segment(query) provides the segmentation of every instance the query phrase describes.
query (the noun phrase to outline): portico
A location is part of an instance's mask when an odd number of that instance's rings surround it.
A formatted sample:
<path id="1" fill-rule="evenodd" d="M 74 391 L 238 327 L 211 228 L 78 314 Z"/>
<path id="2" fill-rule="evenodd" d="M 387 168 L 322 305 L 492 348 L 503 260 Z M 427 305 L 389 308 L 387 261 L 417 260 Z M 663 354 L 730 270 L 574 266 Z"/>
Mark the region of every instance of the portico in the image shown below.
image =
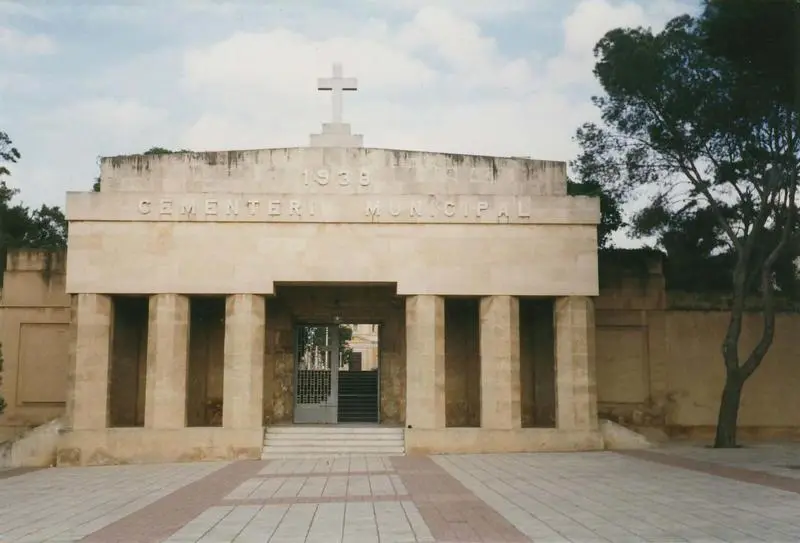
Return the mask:
<path id="1" fill-rule="evenodd" d="M 67 211 L 70 226 L 66 290 L 73 295 L 73 356 L 68 414 L 71 426 L 59 450 L 61 464 L 259 457 L 265 425 L 338 422 L 339 375 L 360 366 L 344 364 L 338 333 L 340 324 L 375 324 L 377 351 L 375 424 L 404 427 L 407 452 L 570 450 L 600 448 L 594 374 L 594 322 L 592 298 L 598 293 L 596 227 L 600 217 L 597 199 L 566 197 L 566 164 L 536 160 L 366 148 L 341 120 L 341 99 L 335 98 L 333 119 L 308 147 L 104 158 L 101 163 L 101 193 L 69 193 Z M 310 364 L 302 339 L 312 325 L 331 332 L 313 345 L 315 362 Z M 355 80 L 339 81 L 338 70 L 318 87 L 339 92 L 357 87 Z"/>

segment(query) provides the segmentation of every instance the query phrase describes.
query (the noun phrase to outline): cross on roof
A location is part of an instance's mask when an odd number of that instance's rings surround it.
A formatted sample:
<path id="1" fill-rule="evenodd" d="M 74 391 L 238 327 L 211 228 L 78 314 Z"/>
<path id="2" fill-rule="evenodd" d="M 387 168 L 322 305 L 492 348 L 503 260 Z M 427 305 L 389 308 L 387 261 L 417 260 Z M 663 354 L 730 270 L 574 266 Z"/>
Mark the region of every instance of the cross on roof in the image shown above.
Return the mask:
<path id="1" fill-rule="evenodd" d="M 341 63 L 333 63 L 333 76 L 329 78 L 318 78 L 318 90 L 332 91 L 332 123 L 342 123 L 343 91 L 357 91 L 357 78 L 345 78 L 342 74 L 342 67 Z"/>

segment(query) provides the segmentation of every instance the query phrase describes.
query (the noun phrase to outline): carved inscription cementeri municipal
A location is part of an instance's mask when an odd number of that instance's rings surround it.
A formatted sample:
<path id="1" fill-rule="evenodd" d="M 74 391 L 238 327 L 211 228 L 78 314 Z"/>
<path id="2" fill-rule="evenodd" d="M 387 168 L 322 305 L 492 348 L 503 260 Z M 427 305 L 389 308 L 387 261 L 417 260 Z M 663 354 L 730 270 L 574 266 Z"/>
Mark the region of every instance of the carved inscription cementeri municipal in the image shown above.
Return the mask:
<path id="1" fill-rule="evenodd" d="M 478 222 L 494 219 L 529 219 L 531 215 L 529 200 L 512 197 L 494 197 L 490 200 L 461 196 L 452 199 L 422 198 L 411 196 L 395 196 L 383 200 L 359 195 L 342 198 L 311 199 L 270 197 L 266 199 L 256 198 L 199 198 L 188 196 L 182 197 L 167 197 L 156 199 L 141 199 L 138 204 L 138 214 L 155 220 L 264 221 L 286 219 L 298 221 L 321 222 L 390 222 L 394 219 L 407 221 L 430 219 L 460 221 L 474 219 Z"/>
<path id="2" fill-rule="evenodd" d="M 374 182 L 369 172 L 361 171 L 319 169 L 302 171 L 297 182 L 297 191 L 291 194 L 223 194 L 219 195 L 201 194 L 164 194 L 138 200 L 137 215 L 146 220 L 186 221 L 301 222 L 458 222 L 462 223 L 509 222 L 529 222 L 533 210 L 530 196 L 471 195 L 467 194 L 392 194 L 354 193 L 344 188 L 342 194 L 330 192 L 323 194 L 305 188 L 311 186 L 368 187 Z"/>

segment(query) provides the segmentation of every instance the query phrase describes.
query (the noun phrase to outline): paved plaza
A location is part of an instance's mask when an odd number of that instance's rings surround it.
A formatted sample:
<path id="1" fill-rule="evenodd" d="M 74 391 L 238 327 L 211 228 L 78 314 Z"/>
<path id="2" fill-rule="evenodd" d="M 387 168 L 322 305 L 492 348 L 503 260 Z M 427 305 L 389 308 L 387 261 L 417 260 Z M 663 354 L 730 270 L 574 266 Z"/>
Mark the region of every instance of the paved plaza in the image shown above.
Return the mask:
<path id="1" fill-rule="evenodd" d="M 703 542 L 800 541 L 800 456 L 800 446 L 767 446 L 721 451 L 688 446 L 669 446 L 655 451 L 387 457 L 358 457 L 70 468 L 0 472 L 0 542 L 223 542 L 412 542 L 417 541 L 482 542 L 534 541 L 549 542 Z"/>

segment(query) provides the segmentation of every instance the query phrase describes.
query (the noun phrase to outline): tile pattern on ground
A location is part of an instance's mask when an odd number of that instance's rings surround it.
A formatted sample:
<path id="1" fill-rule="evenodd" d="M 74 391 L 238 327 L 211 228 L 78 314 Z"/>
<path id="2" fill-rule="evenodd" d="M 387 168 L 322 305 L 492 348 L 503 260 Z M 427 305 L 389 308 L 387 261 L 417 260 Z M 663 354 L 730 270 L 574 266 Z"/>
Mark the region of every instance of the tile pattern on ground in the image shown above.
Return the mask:
<path id="1" fill-rule="evenodd" d="M 502 541 L 519 542 L 528 541 L 526 537 L 504 518 L 478 498 L 457 480 L 426 456 L 393 457 L 392 462 L 396 467 L 412 499 L 419 509 L 421 515 L 437 541 L 468 542 L 498 542 Z"/>
<path id="2" fill-rule="evenodd" d="M 64 542 L 80 540 L 86 536 L 134 513 L 183 487 L 224 467 L 225 463 L 204 463 L 200 464 L 169 464 L 140 466 L 112 466 L 85 468 L 51 468 L 0 480 L 0 541 L 6 542 L 13 541 L 39 543 L 50 540 Z"/>
<path id="3" fill-rule="evenodd" d="M 247 479 L 243 480 L 223 496 L 217 505 L 208 508 L 167 539 L 167 543 L 210 542 L 234 541 L 238 542 L 345 542 L 370 543 L 435 541 L 416 506 L 410 498 L 401 478 L 388 458 L 352 456 L 297 460 L 272 460 Z"/>
<path id="4" fill-rule="evenodd" d="M 469 455 L 434 457 L 436 462 L 530 538 L 536 541 L 568 542 L 599 541 L 627 542 L 654 541 L 753 542 L 760 541 L 787 542 L 800 540 L 800 496 L 764 486 L 746 484 L 733 480 L 607 452 L 594 453 Z"/>
<path id="5" fill-rule="evenodd" d="M 715 449 L 707 446 L 707 444 L 673 443 L 658 449 L 658 452 L 695 460 L 705 462 L 763 472 L 787 478 L 800 479 L 800 443 L 790 443 L 769 443 L 749 444 L 733 449 Z"/>
<path id="6" fill-rule="evenodd" d="M 636 451 L 620 451 L 619 453 L 629 457 L 658 463 L 664 465 L 700 472 L 741 482 L 764 486 L 800 495 L 800 479 L 771 473 L 765 469 L 756 470 L 739 467 L 734 465 L 697 460 L 679 455 L 671 454 L 665 454 L 661 452 L 648 450 L 640 450 Z"/>
<path id="7" fill-rule="evenodd" d="M 0 480 L 0 541 L 125 543 L 254 542 L 379 542 L 445 541 L 465 543 L 482 541 L 593 542 L 601 541 L 800 542 L 800 479 L 780 476 L 774 465 L 791 459 L 798 447 L 726 451 L 677 451 L 670 449 L 621 453 L 514 454 L 392 457 L 338 457 L 314 459 L 56 469 L 41 470 Z"/>
<path id="8" fill-rule="evenodd" d="M 203 511 L 215 504 L 228 492 L 238 484 L 263 468 L 263 461 L 238 461 L 230 464 L 169 494 L 128 516 L 93 533 L 81 541 L 88 543 L 132 543 L 131 535 L 135 533 L 135 541 L 143 543 L 155 543 L 163 541 L 166 537 L 178 530 Z"/>

